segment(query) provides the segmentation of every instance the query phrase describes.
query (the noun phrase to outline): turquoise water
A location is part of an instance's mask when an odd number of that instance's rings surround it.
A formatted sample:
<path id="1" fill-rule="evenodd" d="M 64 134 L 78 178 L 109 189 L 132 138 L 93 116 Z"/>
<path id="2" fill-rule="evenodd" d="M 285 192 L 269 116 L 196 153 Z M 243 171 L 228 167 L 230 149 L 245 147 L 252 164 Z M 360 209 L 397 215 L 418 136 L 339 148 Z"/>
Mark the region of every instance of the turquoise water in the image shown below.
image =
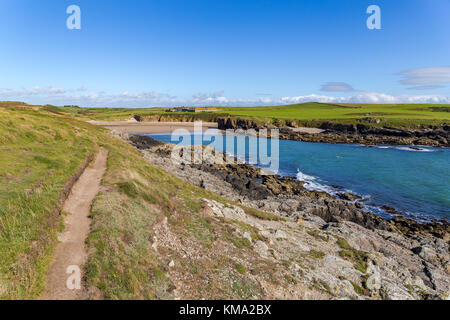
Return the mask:
<path id="1" fill-rule="evenodd" d="M 313 143 L 279 140 L 279 169 L 278 173 L 282 175 L 295 176 L 300 180 L 307 182 L 307 188 L 337 193 L 336 189 L 330 186 L 336 185 L 341 187 L 345 190 L 363 196 L 368 209 L 377 214 L 385 216 L 386 214 L 379 206 L 388 205 L 418 220 L 450 219 L 450 148 L 420 147 L 420 151 L 406 146 L 381 146 L 371 147 L 356 145 Z M 235 147 L 234 154 L 241 158 L 245 157 L 249 161 L 249 143 L 257 143 L 256 138 L 252 137 L 246 137 L 247 147 L 239 150 Z M 191 139 L 184 137 L 182 144 L 202 143 L 207 145 L 211 140 L 211 136 L 197 137 L 194 143 L 194 134 Z M 171 140 L 171 136 L 167 134 L 148 135 L 163 142 L 179 143 L 179 139 Z M 223 152 L 226 146 L 219 143 L 215 147 Z"/>

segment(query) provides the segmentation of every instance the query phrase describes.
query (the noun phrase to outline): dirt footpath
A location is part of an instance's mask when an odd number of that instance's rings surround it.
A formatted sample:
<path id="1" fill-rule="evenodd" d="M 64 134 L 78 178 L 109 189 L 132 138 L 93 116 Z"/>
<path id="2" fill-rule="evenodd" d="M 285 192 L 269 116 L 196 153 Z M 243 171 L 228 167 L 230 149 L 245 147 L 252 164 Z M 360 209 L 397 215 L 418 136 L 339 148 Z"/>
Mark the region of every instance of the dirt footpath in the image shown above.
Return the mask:
<path id="1" fill-rule="evenodd" d="M 78 300 L 87 298 L 87 292 L 83 282 L 84 272 L 84 266 L 87 259 L 87 255 L 85 245 L 85 241 L 90 231 L 90 221 L 89 216 L 92 202 L 99 191 L 102 178 L 106 169 L 106 163 L 108 152 L 105 148 L 101 148 L 93 165 L 86 168 L 72 189 L 71 193 L 64 204 L 63 212 L 68 213 L 65 219 L 65 231 L 57 238 L 60 242 L 57 246 L 54 255 L 54 259 L 51 265 L 47 278 L 47 287 L 42 297 L 43 300 Z"/>

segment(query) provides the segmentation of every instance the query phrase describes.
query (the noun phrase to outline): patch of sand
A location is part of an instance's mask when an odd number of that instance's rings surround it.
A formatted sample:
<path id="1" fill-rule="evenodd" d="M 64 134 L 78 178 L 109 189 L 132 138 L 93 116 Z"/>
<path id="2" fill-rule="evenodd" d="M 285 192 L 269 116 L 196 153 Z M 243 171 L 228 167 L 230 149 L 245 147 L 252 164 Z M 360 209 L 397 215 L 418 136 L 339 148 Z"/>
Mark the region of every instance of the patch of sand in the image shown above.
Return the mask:
<path id="1" fill-rule="evenodd" d="M 139 122 L 131 123 L 127 121 L 89 121 L 89 123 L 107 128 L 113 130 L 129 133 L 141 133 L 145 134 L 166 133 L 170 133 L 178 129 L 183 129 L 193 133 L 194 129 L 194 122 Z M 202 130 L 205 131 L 209 129 L 217 129 L 217 123 L 213 122 L 202 122 Z"/>
<path id="2" fill-rule="evenodd" d="M 292 128 L 292 131 L 297 132 L 303 133 L 316 134 L 322 133 L 326 130 L 316 128 L 300 127 L 296 128 Z"/>

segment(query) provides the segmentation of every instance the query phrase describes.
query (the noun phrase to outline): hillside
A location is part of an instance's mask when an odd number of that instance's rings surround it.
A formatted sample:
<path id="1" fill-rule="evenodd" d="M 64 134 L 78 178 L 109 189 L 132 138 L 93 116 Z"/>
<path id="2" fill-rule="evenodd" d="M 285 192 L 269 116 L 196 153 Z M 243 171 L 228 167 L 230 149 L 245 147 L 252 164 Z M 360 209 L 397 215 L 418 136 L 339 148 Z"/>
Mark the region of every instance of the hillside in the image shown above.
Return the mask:
<path id="1" fill-rule="evenodd" d="M 208 113 L 166 113 L 163 108 L 140 109 L 110 108 L 63 108 L 47 107 L 48 109 L 69 114 L 77 118 L 87 120 L 121 120 L 128 119 L 136 115 L 140 116 L 144 121 L 160 121 L 181 120 L 187 121 L 200 120 L 213 122 L 220 118 L 230 118 L 251 120 L 260 124 L 304 126 L 319 126 L 325 122 L 330 122 L 347 124 L 356 123 L 370 124 L 372 126 L 379 127 L 383 126 L 397 128 L 412 128 L 422 125 L 437 125 L 450 122 L 449 105 L 413 104 L 392 105 L 384 104 L 332 104 L 311 102 L 302 104 L 266 107 L 218 107 L 218 112 Z"/>
<path id="2" fill-rule="evenodd" d="M 0 109 L 0 157 L 2 165 L 0 170 L 0 298 L 5 299 L 38 299 L 45 288 L 46 275 L 57 240 L 57 233 L 64 230 L 62 204 L 74 180 L 92 159 L 101 146 L 109 151 L 106 173 L 102 185 L 102 191 L 96 199 L 92 209 L 92 230 L 87 242 L 90 254 L 86 270 L 87 281 L 93 298 L 120 299 L 173 299 L 174 279 L 167 275 L 170 261 L 175 259 L 177 272 L 181 272 L 181 277 L 192 285 L 188 297 L 233 298 L 265 297 L 258 285 L 247 277 L 248 271 L 244 265 L 259 265 L 261 276 L 277 268 L 273 262 L 261 260 L 257 263 L 247 240 L 235 232 L 238 222 L 217 220 L 206 215 L 202 198 L 229 206 L 234 206 L 230 202 L 204 190 L 193 186 L 151 165 L 143 159 L 137 149 L 107 134 L 105 130 L 58 114 L 41 107 L 16 105 L 12 107 L 2 105 Z M 192 255 L 180 262 L 182 252 L 173 251 L 172 244 L 161 245 L 157 250 L 155 237 L 168 223 L 174 235 L 182 239 L 183 251 L 189 248 L 206 257 L 216 239 L 221 239 L 223 252 L 219 257 L 200 259 Z M 269 219 L 280 219 L 270 214 L 260 214 L 255 210 L 247 210 L 253 215 Z M 273 281 L 287 282 L 283 276 L 276 276 Z M 251 228 L 241 223 L 241 227 L 253 234 Z"/>
<path id="3" fill-rule="evenodd" d="M 420 299 L 434 297 L 447 298 L 448 278 L 444 265 L 448 258 L 448 240 L 435 239 L 430 244 L 429 238 L 418 235 L 411 239 L 392 229 L 370 230 L 349 221 L 325 221 L 315 214 L 303 213 L 300 218 L 281 218 L 279 212 L 227 194 L 229 186 L 212 179 L 215 190 L 188 182 L 201 175 L 198 171 L 164 168 L 153 161 L 151 150 L 138 151 L 124 136 L 114 137 L 104 129 L 74 119 L 50 107 L 5 104 L 0 107 L 0 277 L 0 299 L 39 299 L 45 289 L 47 275 L 59 234 L 64 228 L 62 205 L 75 181 L 86 166 L 90 166 L 100 147 L 108 151 L 107 168 L 91 210 L 91 230 L 86 242 L 88 260 L 84 267 L 85 285 L 91 299 L 326 299 L 335 297 L 349 299 Z M 307 194 L 299 199 L 306 205 L 325 202 L 330 208 L 329 195 Z M 356 210 L 353 204 L 333 200 L 335 204 Z M 171 162 L 161 158 L 165 166 Z M 423 249 L 412 253 L 415 247 Z"/>

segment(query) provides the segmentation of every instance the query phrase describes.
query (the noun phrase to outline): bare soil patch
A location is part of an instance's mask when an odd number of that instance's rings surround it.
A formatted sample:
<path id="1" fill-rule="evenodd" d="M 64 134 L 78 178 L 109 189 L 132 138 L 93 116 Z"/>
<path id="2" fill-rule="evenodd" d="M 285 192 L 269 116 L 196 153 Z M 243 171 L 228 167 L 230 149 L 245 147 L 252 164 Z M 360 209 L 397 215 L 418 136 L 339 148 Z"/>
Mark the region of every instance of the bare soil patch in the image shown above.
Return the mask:
<path id="1" fill-rule="evenodd" d="M 69 267 L 76 266 L 81 270 L 81 279 L 83 279 L 83 268 L 87 258 L 85 242 L 90 230 L 90 221 L 89 217 L 92 201 L 99 192 L 101 181 L 106 169 L 106 163 L 108 150 L 101 148 L 92 167 L 87 167 L 73 187 L 69 196 L 64 204 L 63 212 L 68 214 L 65 219 L 65 230 L 59 237 L 60 242 L 55 249 L 54 258 L 47 277 L 47 287 L 42 297 L 45 300 L 78 300 L 87 298 L 87 291 L 84 284 L 81 280 L 81 289 L 70 290 L 67 286 L 67 281 L 71 274 L 66 273 Z"/>

